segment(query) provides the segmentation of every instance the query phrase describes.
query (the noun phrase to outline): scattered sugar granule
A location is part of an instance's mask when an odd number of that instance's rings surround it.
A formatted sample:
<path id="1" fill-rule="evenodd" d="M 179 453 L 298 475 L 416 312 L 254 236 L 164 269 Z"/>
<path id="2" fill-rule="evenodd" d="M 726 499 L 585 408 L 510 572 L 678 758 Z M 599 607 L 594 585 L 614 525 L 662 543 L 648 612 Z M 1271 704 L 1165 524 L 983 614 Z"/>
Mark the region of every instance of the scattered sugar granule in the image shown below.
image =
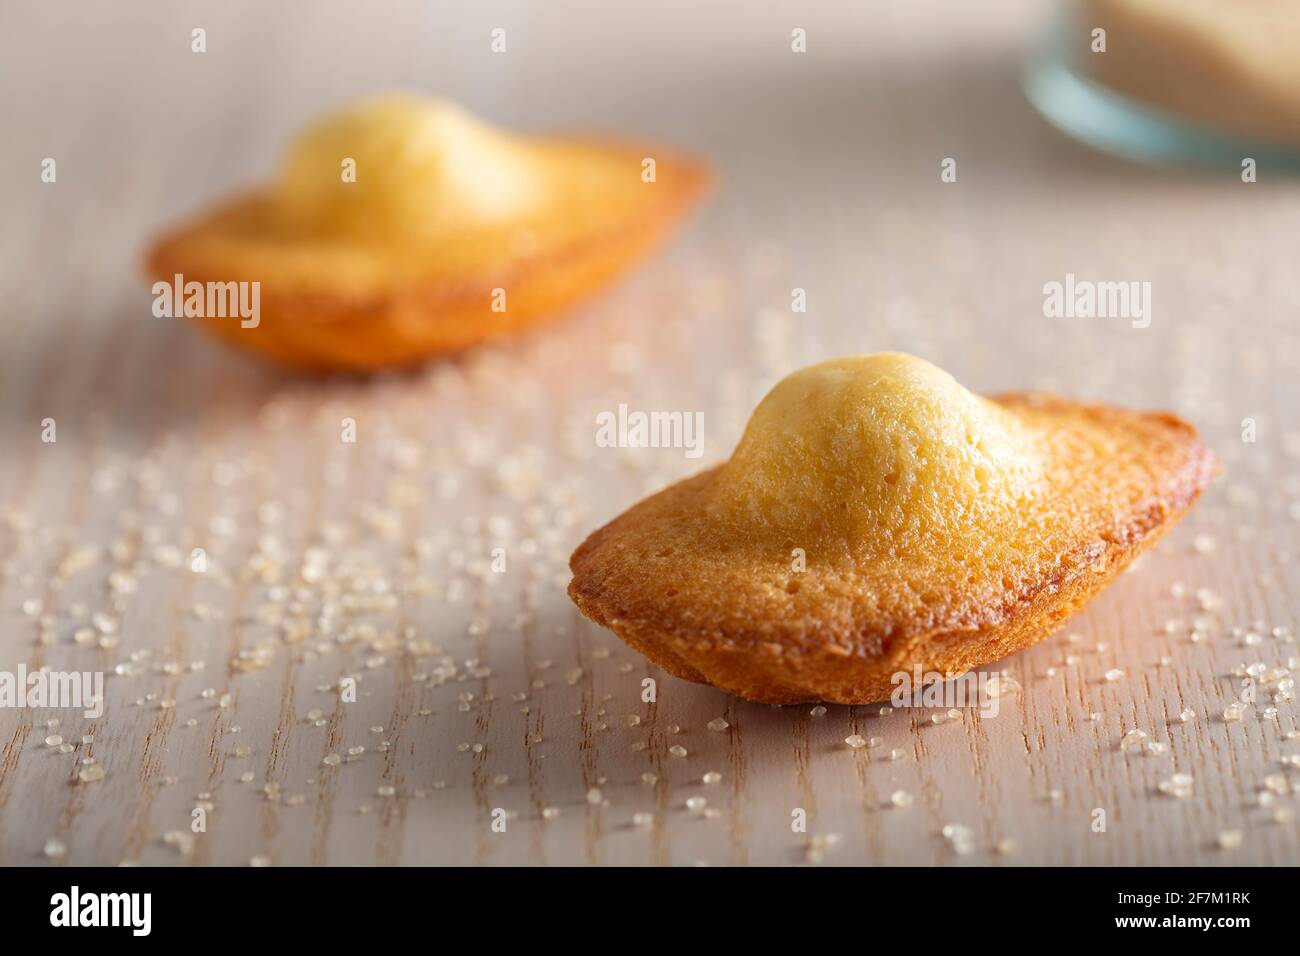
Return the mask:
<path id="1" fill-rule="evenodd" d="M 688 751 L 684 746 L 678 745 L 673 745 L 668 751 L 671 756 L 678 758 L 683 758 L 688 755 Z"/>
<path id="2" fill-rule="evenodd" d="M 817 863 L 823 860 L 826 852 L 839 844 L 842 838 L 836 832 L 823 835 L 810 835 L 805 850 L 805 860 L 810 863 Z"/>
<path id="3" fill-rule="evenodd" d="M 1226 830 L 1219 833 L 1217 840 L 1219 847 L 1226 850 L 1235 849 L 1241 846 L 1243 838 L 1243 833 L 1239 830 Z"/>
<path id="4" fill-rule="evenodd" d="M 66 845 L 59 839 L 52 837 L 45 842 L 43 853 L 46 857 L 52 859 L 58 859 L 63 857 L 66 852 Z"/>
<path id="5" fill-rule="evenodd" d="M 985 693 L 991 698 L 1000 698 L 1012 693 L 1021 692 L 1021 685 L 1013 678 L 1006 674 L 993 674 L 985 681 Z"/>
<path id="6" fill-rule="evenodd" d="M 586 798 L 588 804 L 595 806 L 600 805 L 603 799 L 602 791 L 596 787 L 592 787 L 587 791 Z"/>
<path id="7" fill-rule="evenodd" d="M 1160 782 L 1157 786 L 1158 791 L 1163 794 L 1180 799 L 1192 796 L 1193 778 L 1191 774 L 1179 772 L 1172 775 L 1167 779 Z"/>
<path id="8" fill-rule="evenodd" d="M 721 732 L 727 730 L 730 725 L 723 717 L 718 717 L 708 722 L 707 726 L 710 731 L 717 732 Z"/>
<path id="9" fill-rule="evenodd" d="M 1115 668 L 1105 672 L 1104 677 L 1107 682 L 1114 682 L 1120 680 L 1125 676 L 1125 671 Z"/>
<path id="10" fill-rule="evenodd" d="M 106 773 L 102 766 L 96 765 L 91 765 L 79 770 L 78 777 L 82 783 L 91 783 L 99 781 L 105 777 Z"/>
<path id="11" fill-rule="evenodd" d="M 815 705 L 810 711 L 810 715 L 816 718 L 824 717 L 827 712 L 827 708 L 822 705 Z"/>
<path id="12" fill-rule="evenodd" d="M 893 792 L 890 797 L 890 802 L 893 807 L 903 808 L 909 806 L 913 803 L 914 798 L 909 792 L 900 789 Z"/>
<path id="13" fill-rule="evenodd" d="M 703 810 L 708 802 L 705 797 L 696 795 L 688 798 L 685 802 L 686 807 L 693 812 L 698 812 Z"/>
<path id="14" fill-rule="evenodd" d="M 1196 716 L 1195 711 L 1190 708 L 1186 708 L 1180 712 L 1179 717 L 1180 721 L 1184 723 L 1188 723 L 1194 720 Z"/>
<path id="15" fill-rule="evenodd" d="M 1290 791 L 1290 785 L 1288 779 L 1284 773 L 1272 773 L 1265 776 L 1263 782 L 1265 787 L 1273 793 L 1280 795 L 1287 795 Z"/>
<path id="16" fill-rule="evenodd" d="M 942 829 L 942 834 L 949 842 L 952 849 L 961 856 L 970 853 L 974 848 L 973 834 L 969 827 L 959 824 L 946 824 Z"/>
<path id="17" fill-rule="evenodd" d="M 1129 730 L 1122 738 L 1119 745 L 1121 751 L 1127 753 L 1135 751 L 1141 751 L 1146 748 L 1148 740 L 1148 736 L 1146 732 L 1139 729 Z"/>
<path id="18" fill-rule="evenodd" d="M 853 749 L 860 749 L 867 746 L 867 740 L 859 734 L 852 734 L 844 739 L 844 743 L 849 747 Z"/>
<path id="19" fill-rule="evenodd" d="M 713 771 L 705 773 L 702 777 L 702 782 L 707 785 L 713 785 L 719 783 L 723 777 L 719 772 Z"/>
<path id="20" fill-rule="evenodd" d="M 191 834 L 183 831 L 173 830 L 165 833 L 162 838 L 164 843 L 175 848 L 182 856 L 187 856 L 192 853 L 194 845 L 194 839 Z"/>
<path id="21" fill-rule="evenodd" d="M 651 826 L 654 822 L 654 818 L 653 814 L 645 812 L 638 812 L 633 815 L 632 820 L 633 825 L 640 828 L 646 828 Z"/>

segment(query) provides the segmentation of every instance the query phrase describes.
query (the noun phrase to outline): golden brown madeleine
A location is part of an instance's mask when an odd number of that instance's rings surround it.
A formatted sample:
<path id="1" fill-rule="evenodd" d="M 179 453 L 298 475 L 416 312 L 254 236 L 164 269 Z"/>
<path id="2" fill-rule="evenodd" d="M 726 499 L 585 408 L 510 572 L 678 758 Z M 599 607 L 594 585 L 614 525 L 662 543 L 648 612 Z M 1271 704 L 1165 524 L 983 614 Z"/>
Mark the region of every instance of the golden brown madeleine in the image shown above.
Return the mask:
<path id="1" fill-rule="evenodd" d="M 865 703 L 889 698 L 893 673 L 914 669 L 953 675 L 1006 656 L 1046 637 L 1179 519 L 1210 481 L 1218 465 L 1192 426 L 1171 415 L 1084 404 L 1045 394 L 1012 394 L 989 400 L 973 395 L 937 367 L 909 355 L 886 353 L 827 361 L 791 374 L 765 396 L 730 461 L 653 495 L 592 534 L 572 555 L 569 594 L 584 614 L 678 677 L 708 683 L 753 701 Z"/>
<path id="2" fill-rule="evenodd" d="M 706 191 L 711 177 L 701 165 L 667 150 L 607 141 L 514 136 L 494 129 L 446 102 L 397 96 L 360 104 L 308 130 L 290 150 L 277 181 L 267 189 L 222 206 L 158 240 L 147 259 L 150 278 L 164 282 L 260 282 L 260 319 L 256 328 L 241 327 L 240 320 L 207 315 L 200 320 L 230 343 L 304 369 L 375 369 L 411 364 L 533 326 L 598 290 L 654 245 Z M 653 159 L 653 181 L 643 173 L 645 159 Z"/>

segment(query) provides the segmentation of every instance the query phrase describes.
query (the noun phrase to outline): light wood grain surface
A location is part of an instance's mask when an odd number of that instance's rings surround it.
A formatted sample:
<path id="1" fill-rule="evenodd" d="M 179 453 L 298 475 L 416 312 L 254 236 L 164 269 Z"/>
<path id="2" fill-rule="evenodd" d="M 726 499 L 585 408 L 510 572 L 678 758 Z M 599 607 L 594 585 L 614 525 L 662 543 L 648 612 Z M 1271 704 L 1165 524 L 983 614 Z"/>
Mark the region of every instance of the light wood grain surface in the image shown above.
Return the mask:
<path id="1" fill-rule="evenodd" d="M 1296 711 L 1273 680 L 1237 723 L 1222 720 L 1245 664 L 1300 669 L 1295 641 L 1300 517 L 1300 297 L 1295 274 L 1300 182 L 1125 166 L 1057 137 L 1024 104 L 1017 71 L 1053 9 L 1039 3 L 972 4 L 408 3 L 7 4 L 0 13 L 2 370 L 0 389 L 0 668 L 107 671 L 104 717 L 50 709 L 0 709 L 0 862 L 7 864 L 625 864 L 1296 864 Z M 995 717 L 931 724 L 929 711 L 756 706 L 668 677 L 577 614 L 565 595 L 568 554 L 586 533 L 650 490 L 728 455 L 754 403 L 781 374 L 825 356 L 888 349 L 917 352 L 981 391 L 1036 387 L 1183 414 L 1203 428 L 1225 472 L 1185 524 L 1056 637 L 1001 664 L 1024 686 Z M 561 326 L 413 374 L 327 381 L 299 379 L 229 353 L 180 320 L 153 318 L 138 258 L 155 229 L 270 173 L 287 138 L 310 117 L 362 94 L 396 88 L 442 92 L 497 122 L 524 128 L 604 129 L 664 141 L 708 157 L 721 179 L 716 199 L 667 250 Z M 597 449 L 595 415 L 618 406 L 705 413 L 704 462 L 675 451 Z M 1041 287 L 1066 275 L 1153 283 L 1153 323 L 1044 318 Z M 1118 741 L 1135 728 L 1167 747 L 1163 753 L 1122 753 Z M 1193 777 L 1190 797 L 1162 795 L 1158 785 L 1180 771 Z M 969 853 L 941 835 L 948 823 L 971 828 Z M 358 701 L 341 703 L 334 683 L 358 677 Z M 508 53 L 489 53 L 489 30 L 507 29 Z M 191 28 L 207 30 L 208 53 L 190 53 Z M 958 182 L 939 182 L 942 158 L 957 158 Z M 792 28 L 807 29 L 808 53 L 791 54 Z M 791 289 L 807 290 L 807 314 L 790 312 Z M 40 182 L 42 158 L 57 159 L 57 183 Z M 853 732 L 882 742 L 857 751 L 842 743 Z M 644 677 L 658 679 L 658 701 L 641 702 Z M 342 418 L 357 422 L 357 442 L 340 441 Z M 807 811 L 808 833 L 791 832 L 794 809 Z M 195 807 L 207 810 L 207 832 L 190 831 Z M 493 548 L 505 548 L 506 573 L 490 570 Z M 202 547 L 208 570 L 190 571 L 191 549 Z M 40 441 L 45 418 L 57 421 L 57 442 Z M 106 774 L 81 783 L 86 757 Z"/>

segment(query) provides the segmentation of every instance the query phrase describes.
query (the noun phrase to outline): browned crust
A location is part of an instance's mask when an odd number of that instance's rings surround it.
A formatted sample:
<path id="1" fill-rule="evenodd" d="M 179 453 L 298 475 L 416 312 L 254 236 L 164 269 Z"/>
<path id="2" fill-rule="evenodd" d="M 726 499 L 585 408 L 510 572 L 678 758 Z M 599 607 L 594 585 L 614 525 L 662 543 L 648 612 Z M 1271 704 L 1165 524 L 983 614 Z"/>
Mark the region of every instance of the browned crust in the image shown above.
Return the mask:
<path id="1" fill-rule="evenodd" d="M 569 595 L 582 612 L 677 677 L 710 684 L 749 700 L 778 704 L 807 702 L 866 703 L 889 698 L 892 674 L 919 666 L 926 671 L 955 674 L 995 661 L 1047 637 L 1179 521 L 1212 479 L 1218 464 L 1190 424 L 1165 413 L 1141 414 L 1099 405 L 1085 406 L 1047 395 L 1007 395 L 997 399 L 1004 404 L 1136 429 L 1128 440 L 1138 441 L 1144 430 L 1159 436 L 1169 452 L 1152 465 L 1161 477 L 1120 511 L 1078 531 L 1077 544 L 1053 563 L 1008 576 L 1018 583 L 1002 590 L 999 599 L 973 607 L 958 594 L 947 594 L 939 612 L 896 619 L 869 614 L 833 615 L 823 620 L 774 616 L 746 619 L 725 604 L 742 598 L 709 591 L 714 582 L 702 580 L 698 594 L 679 595 L 680 578 L 674 580 L 673 601 L 655 590 L 659 584 L 644 566 L 631 575 L 621 566 L 620 541 L 643 520 L 644 508 L 662 495 L 691 500 L 718 469 L 709 470 L 653 496 L 590 535 L 572 556 Z M 694 599 L 693 612 L 682 611 Z"/>
<path id="2" fill-rule="evenodd" d="M 619 145 L 629 156 L 656 155 L 659 174 L 656 201 L 577 240 L 510 263 L 488 264 L 477 274 L 420 284 L 406 284 L 371 294 L 306 292 L 260 275 L 232 273 L 257 271 L 240 266 L 233 269 L 210 257 L 194 255 L 195 244 L 214 217 L 206 216 L 160 238 L 148 252 L 145 271 L 151 280 L 169 281 L 177 272 L 196 282 L 256 279 L 261 282 L 260 325 L 247 330 L 235 319 L 202 317 L 196 321 L 233 346 L 304 371 L 368 371 L 414 365 L 437 356 L 457 353 L 490 340 L 507 337 L 556 318 L 600 290 L 639 259 L 653 250 L 710 190 L 714 180 L 708 168 L 685 157 L 662 150 Z M 500 314 L 490 311 L 491 289 L 506 288 L 509 308 Z"/>

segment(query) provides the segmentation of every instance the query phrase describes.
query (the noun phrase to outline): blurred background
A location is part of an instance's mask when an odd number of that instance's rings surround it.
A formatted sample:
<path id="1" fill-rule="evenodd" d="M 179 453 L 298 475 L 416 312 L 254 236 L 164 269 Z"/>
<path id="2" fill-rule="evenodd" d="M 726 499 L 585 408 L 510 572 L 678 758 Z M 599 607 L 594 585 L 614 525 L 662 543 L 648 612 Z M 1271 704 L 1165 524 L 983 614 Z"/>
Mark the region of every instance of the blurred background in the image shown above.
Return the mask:
<path id="1" fill-rule="evenodd" d="M 1291 711 L 1228 725 L 1210 719 L 1232 697 L 1241 660 L 1294 656 L 1296 531 L 1300 517 L 1296 247 L 1298 183 L 1265 166 L 1251 185 L 1235 169 L 1134 164 L 1089 150 L 1044 122 L 1021 91 L 1025 65 L 1048 46 L 1061 6 L 1032 0 L 909 3 L 328 3 L 6 4 L 0 14 L 3 347 L 0 365 L 0 665 L 116 668 L 92 754 L 109 773 L 91 788 L 74 782 L 77 754 L 44 753 L 47 714 L 0 712 L 0 862 L 597 863 L 992 862 L 999 840 L 1013 841 L 1016 863 L 1220 862 L 1219 831 L 1248 830 L 1235 862 L 1295 862 L 1297 834 L 1253 797 L 1293 744 Z M 921 731 L 922 715 L 754 707 L 663 676 L 660 703 L 647 709 L 637 694 L 648 664 L 575 614 L 564 594 L 568 553 L 591 528 L 699 465 L 670 450 L 597 450 L 593 416 L 618 405 L 705 412 L 705 464 L 727 456 L 756 401 L 781 375 L 825 356 L 889 349 L 918 353 L 980 392 L 1045 387 L 1078 397 L 1177 411 L 1200 426 L 1227 471 L 1185 528 L 1077 621 L 1081 662 L 1065 667 L 1060 638 L 1009 661 L 1027 693 L 1006 718 Z M 708 160 L 718 175 L 718 194 L 660 254 L 562 324 L 416 372 L 365 379 L 307 380 L 230 352 L 182 320 L 154 319 L 140 257 L 157 230 L 272 174 L 284 146 L 306 122 L 353 99 L 395 89 L 448 96 L 495 124 L 526 130 L 607 131 L 672 145 Z M 1044 317 L 1043 286 L 1066 277 L 1152 283 L 1152 323 Z M 1133 761 L 1114 742 L 1135 726 L 1169 742 L 1166 758 Z M 1177 769 L 1206 781 L 1193 801 L 1160 800 L 1157 784 Z M 218 805 L 208 839 L 177 843 L 195 800 Z M 975 828 L 979 851 L 955 856 L 939 831 L 950 821 Z M 341 708 L 329 682 L 354 671 L 366 677 L 360 703 Z M 1094 839 L 1085 817 L 1101 804 L 1121 823 L 1115 839 Z M 481 566 L 494 545 L 505 546 L 517 571 L 495 581 Z M 214 573 L 194 576 L 175 557 L 205 546 Z M 515 813 L 514 836 L 499 839 L 486 824 L 494 807 Z M 918 797 L 911 810 L 886 819 L 888 795 L 901 787 Z M 1207 716 L 1178 736 L 1166 721 L 1188 705 Z M 841 739 L 860 729 L 883 749 L 845 754 Z M 789 831 L 792 806 L 812 809 L 812 835 Z M 339 445 L 340 418 L 358 421 L 358 445 Z M 322 757 L 354 748 L 347 765 L 322 771 Z M 58 183 L 41 183 L 42 158 L 57 158 Z M 44 418 L 58 421 L 57 445 L 39 443 Z M 1245 632 L 1265 634 L 1268 647 L 1241 650 Z M 207 53 L 190 52 L 193 28 L 206 30 Z M 683 809 L 697 790 L 716 814 Z M 507 53 L 490 52 L 495 27 L 506 29 Z M 790 312 L 793 289 L 806 290 L 807 313 Z M 1112 686 L 1098 676 L 1117 666 L 1131 678 Z M 944 159 L 956 159 L 956 182 L 940 181 Z M 806 53 L 791 51 L 793 29 L 806 31 Z"/>

